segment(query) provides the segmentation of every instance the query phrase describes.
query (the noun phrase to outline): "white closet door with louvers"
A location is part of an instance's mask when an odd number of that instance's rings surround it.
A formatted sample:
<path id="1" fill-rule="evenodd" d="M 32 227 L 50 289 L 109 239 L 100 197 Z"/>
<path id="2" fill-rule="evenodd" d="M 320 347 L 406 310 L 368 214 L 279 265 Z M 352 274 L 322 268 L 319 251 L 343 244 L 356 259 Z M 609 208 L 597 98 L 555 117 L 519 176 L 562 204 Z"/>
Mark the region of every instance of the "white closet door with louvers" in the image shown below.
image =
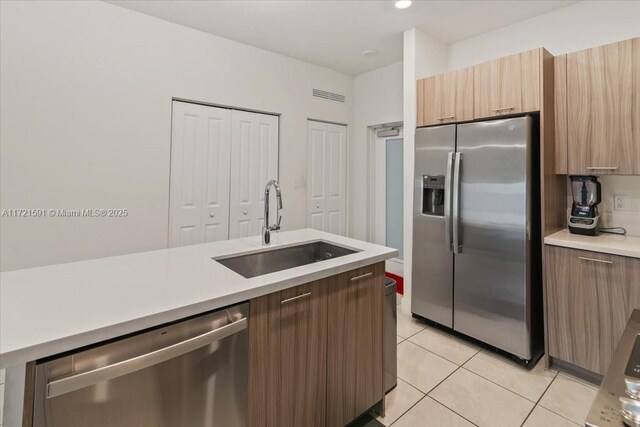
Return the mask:
<path id="1" fill-rule="evenodd" d="M 260 234 L 264 221 L 264 187 L 270 179 L 278 179 L 278 154 L 279 128 L 277 116 L 233 110 L 232 117 L 231 179 L 230 200 L 230 219 L 229 238 L 245 237 Z M 274 207 L 274 217 L 270 218 L 272 222 L 276 220 Z M 286 194 L 283 201 L 286 205 Z"/>
<path id="2" fill-rule="evenodd" d="M 346 217 L 347 131 L 347 126 L 331 124 L 308 120 L 308 145 L 307 149 L 308 165 L 307 187 L 308 191 L 307 210 L 307 225 L 311 228 L 336 234 L 346 235 Z"/>
<path id="3" fill-rule="evenodd" d="M 231 110 L 183 102 L 173 101 L 172 121 L 169 230 L 169 246 L 173 247 L 228 239 L 229 219 L 230 159 L 231 137 Z"/>

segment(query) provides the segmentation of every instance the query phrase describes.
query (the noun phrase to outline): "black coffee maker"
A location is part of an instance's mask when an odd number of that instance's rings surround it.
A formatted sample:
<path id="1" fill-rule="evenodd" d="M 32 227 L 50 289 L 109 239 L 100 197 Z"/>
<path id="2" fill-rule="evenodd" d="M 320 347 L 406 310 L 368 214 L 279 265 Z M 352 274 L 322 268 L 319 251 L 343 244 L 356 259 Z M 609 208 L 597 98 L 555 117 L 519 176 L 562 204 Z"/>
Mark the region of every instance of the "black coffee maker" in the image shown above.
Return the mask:
<path id="1" fill-rule="evenodd" d="M 575 234 L 588 235 L 594 236 L 599 234 L 598 222 L 599 216 L 597 205 L 601 202 L 601 185 L 598 181 L 596 176 L 570 176 L 573 200 L 568 226 L 570 232 Z"/>

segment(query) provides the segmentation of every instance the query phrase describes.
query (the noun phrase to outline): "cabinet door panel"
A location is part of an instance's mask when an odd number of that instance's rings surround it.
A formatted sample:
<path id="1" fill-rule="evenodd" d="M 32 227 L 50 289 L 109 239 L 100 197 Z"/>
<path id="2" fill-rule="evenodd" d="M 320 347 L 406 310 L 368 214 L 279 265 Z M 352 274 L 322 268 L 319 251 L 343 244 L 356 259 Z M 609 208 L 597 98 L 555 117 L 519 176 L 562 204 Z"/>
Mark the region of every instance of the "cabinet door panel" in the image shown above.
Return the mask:
<path id="1" fill-rule="evenodd" d="M 416 126 L 420 127 L 425 125 L 425 79 L 419 79 L 416 83 Z"/>
<path id="2" fill-rule="evenodd" d="M 518 54 L 509 56 L 480 64 L 474 67 L 474 118 L 480 118 L 540 110 L 540 61 L 541 49 L 537 49 Z"/>
<path id="3" fill-rule="evenodd" d="M 280 363 L 280 304 L 281 298 L 280 291 L 250 300 L 249 331 L 249 349 L 247 426 L 254 427 L 279 427 L 280 423 L 279 414 L 279 392 L 281 388 Z"/>
<path id="4" fill-rule="evenodd" d="M 282 388 L 280 398 L 280 426 L 316 426 L 321 427 L 325 426 L 326 406 L 326 370 L 327 308 L 326 287 L 318 282 L 314 282 L 289 289 L 281 292 L 280 335 L 280 368 Z"/>
<path id="5" fill-rule="evenodd" d="M 561 55 L 554 58 L 554 95 L 555 117 L 555 170 L 556 174 L 567 174 L 567 97 L 567 82 L 566 65 L 567 55 Z"/>
<path id="6" fill-rule="evenodd" d="M 424 125 L 428 125 L 441 124 L 449 122 L 458 122 L 473 119 L 473 68 L 468 68 L 426 78 L 419 81 L 423 87 L 422 99 L 424 103 L 423 108 Z"/>
<path id="7" fill-rule="evenodd" d="M 574 250 L 563 248 L 547 247 L 546 254 L 546 272 L 549 351 L 549 355 L 560 359 L 594 372 L 599 371 L 600 362 L 598 349 L 599 345 L 598 298 L 596 286 L 592 279 L 594 272 L 582 267 L 581 263 Z M 591 269 L 597 268 L 597 264 L 589 264 Z"/>
<path id="8" fill-rule="evenodd" d="M 567 54 L 567 101 L 568 121 L 567 134 L 569 158 L 569 173 L 582 174 L 632 174 L 635 169 L 636 149 L 633 140 L 632 49 L 632 40 L 621 42 Z"/>
<path id="9" fill-rule="evenodd" d="M 316 426 L 325 426 L 326 415 L 327 289 L 325 282 L 321 280 L 251 300 L 249 326 L 250 342 L 248 425 L 257 427 Z"/>
<path id="10" fill-rule="evenodd" d="M 382 360 L 384 277 L 384 264 L 380 263 L 337 276 L 328 279 L 328 345 L 327 376 L 327 426 L 343 426 L 361 414 L 383 398 L 383 367 Z M 358 279 L 357 276 L 368 275 Z"/>
<path id="11" fill-rule="evenodd" d="M 521 77 L 521 111 L 525 112 L 536 111 L 540 111 L 540 89 L 541 49 L 535 49 L 519 54 Z M 517 92 L 514 96 L 518 96 Z"/>
<path id="12" fill-rule="evenodd" d="M 473 120 L 474 116 L 473 110 L 474 108 L 474 71 L 473 66 L 465 69 L 454 71 L 455 77 L 455 109 L 456 121 L 462 121 Z"/>
<path id="13" fill-rule="evenodd" d="M 640 307 L 640 260 L 636 259 L 558 247 L 548 247 L 546 251 L 545 281 L 547 300 L 547 314 L 550 356 L 555 357 L 600 374 L 605 373 L 632 310 Z"/>
<path id="14" fill-rule="evenodd" d="M 476 66 L 474 70 L 474 104 L 475 102 L 474 114 L 475 118 L 489 117 L 504 114 L 511 114 L 523 111 L 520 98 L 521 82 L 520 60 L 519 56 L 515 55 L 487 62 Z"/>
<path id="15" fill-rule="evenodd" d="M 633 109 L 632 114 L 633 136 L 633 149 L 635 153 L 635 161 L 634 174 L 640 175 L 640 37 L 632 39 L 633 48 L 632 59 L 632 83 Z"/>

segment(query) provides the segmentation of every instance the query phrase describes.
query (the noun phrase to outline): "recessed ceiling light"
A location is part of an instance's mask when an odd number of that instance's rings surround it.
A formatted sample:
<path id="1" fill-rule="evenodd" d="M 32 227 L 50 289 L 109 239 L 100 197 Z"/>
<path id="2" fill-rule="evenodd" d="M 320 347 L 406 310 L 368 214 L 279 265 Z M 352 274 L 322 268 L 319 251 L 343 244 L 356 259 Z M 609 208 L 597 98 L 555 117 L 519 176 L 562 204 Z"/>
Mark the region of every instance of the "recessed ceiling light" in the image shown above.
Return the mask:
<path id="1" fill-rule="evenodd" d="M 373 50 L 366 50 L 361 53 L 366 57 L 372 57 L 376 55 L 377 53 L 377 51 Z"/>
<path id="2" fill-rule="evenodd" d="M 395 2 L 395 7 L 399 9 L 405 9 L 411 6 L 412 5 L 412 1 L 410 0 L 399 0 Z"/>

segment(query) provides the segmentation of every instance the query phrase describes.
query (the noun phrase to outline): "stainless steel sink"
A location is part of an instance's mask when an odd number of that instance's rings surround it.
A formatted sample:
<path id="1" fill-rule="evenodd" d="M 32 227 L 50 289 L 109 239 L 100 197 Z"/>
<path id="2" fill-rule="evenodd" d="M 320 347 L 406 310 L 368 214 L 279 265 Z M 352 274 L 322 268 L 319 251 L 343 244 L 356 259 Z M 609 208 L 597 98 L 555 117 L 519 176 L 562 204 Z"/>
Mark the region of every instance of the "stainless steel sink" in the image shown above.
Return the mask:
<path id="1" fill-rule="evenodd" d="M 246 278 L 250 278 L 296 267 L 352 254 L 359 251 L 335 245 L 322 241 L 318 241 L 299 245 L 244 255 L 218 258 L 213 259 Z"/>

